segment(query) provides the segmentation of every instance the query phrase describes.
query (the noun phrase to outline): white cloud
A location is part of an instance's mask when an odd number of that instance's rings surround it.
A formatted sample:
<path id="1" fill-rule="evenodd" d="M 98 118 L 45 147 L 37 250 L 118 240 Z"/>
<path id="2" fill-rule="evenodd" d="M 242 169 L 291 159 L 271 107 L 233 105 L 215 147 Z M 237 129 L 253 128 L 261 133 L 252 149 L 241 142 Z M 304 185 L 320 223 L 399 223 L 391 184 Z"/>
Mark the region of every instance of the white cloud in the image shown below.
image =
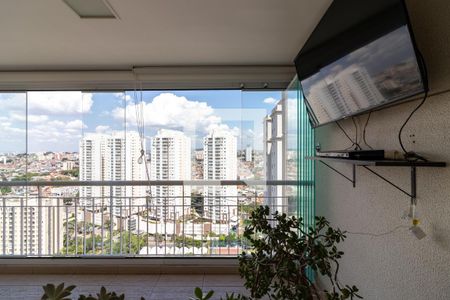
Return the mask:
<path id="1" fill-rule="evenodd" d="M 57 115 L 72 115 L 90 112 L 93 102 L 92 97 L 93 95 L 89 93 L 84 93 L 77 91 L 72 91 L 68 92 L 28 92 L 28 109 L 30 113 L 38 114 Z"/>
<path id="2" fill-rule="evenodd" d="M 68 129 L 78 129 L 87 128 L 87 126 L 80 120 L 74 120 L 66 123 L 65 128 Z"/>
<path id="3" fill-rule="evenodd" d="M 120 93 L 121 92 L 117 93 L 114 93 L 114 96 L 117 98 L 122 99 L 120 100 L 125 100 L 127 102 L 133 99 L 131 96 L 125 93 Z"/>
<path id="4" fill-rule="evenodd" d="M 186 98 L 170 93 L 162 93 L 155 97 L 152 102 L 146 103 L 138 104 L 138 109 L 142 109 L 146 126 L 166 128 L 177 129 L 190 132 L 199 131 L 205 131 L 205 129 L 210 129 L 221 124 L 221 118 L 214 114 L 214 109 L 205 102 L 191 101 Z M 136 125 L 136 105 L 130 102 L 126 107 L 127 122 Z M 118 120 L 123 120 L 124 112 L 124 108 L 118 107 L 112 111 L 112 116 Z"/>
<path id="5" fill-rule="evenodd" d="M 100 125 L 96 127 L 95 130 L 96 133 L 103 133 L 109 130 L 110 128 L 110 126 Z"/>
<path id="6" fill-rule="evenodd" d="M 24 115 L 25 115 L 26 109 L 26 93 L 0 93 L 0 107 L 1 107 L 3 111 L 15 111 Z"/>
<path id="7" fill-rule="evenodd" d="M 269 104 L 273 104 L 277 102 L 278 100 L 272 97 L 267 97 L 269 98 L 265 98 L 263 101 L 264 103 Z"/>
<path id="8" fill-rule="evenodd" d="M 53 120 L 36 124 L 30 126 L 28 131 L 30 152 L 49 151 L 47 150 L 51 149 L 56 151 L 66 149 L 75 150 L 78 146 L 78 142 L 81 137 L 82 129 L 88 127 L 79 119 L 76 119 L 66 122 L 59 120 Z"/>
<path id="9" fill-rule="evenodd" d="M 29 114 L 28 117 L 28 123 L 39 123 L 48 121 L 48 116 L 44 115 L 37 115 Z M 13 112 L 12 112 L 9 114 L 11 122 L 12 121 L 26 122 L 27 120 L 26 115 L 21 113 Z"/>
<path id="10" fill-rule="evenodd" d="M 88 127 L 78 118 L 74 118 L 71 116 L 87 113 L 91 110 L 93 103 L 92 94 L 86 94 L 79 92 L 29 92 L 28 101 L 28 107 L 29 115 L 26 119 L 26 93 L 1 93 L 0 96 L 0 127 L 3 132 L 3 138 L 10 142 L 0 146 L 0 151 L 11 151 L 20 152 L 25 151 L 25 123 L 28 119 L 28 128 L 29 152 L 45 151 L 52 150 L 56 151 L 75 150 L 78 148 L 78 142 L 82 133 L 82 129 Z"/>
<path id="11" fill-rule="evenodd" d="M 58 120 L 54 120 L 34 125 L 30 127 L 30 130 L 36 129 L 43 130 L 54 131 L 58 131 L 63 132 L 67 130 L 79 130 L 81 133 L 81 129 L 86 128 L 88 127 L 81 121 L 82 120 L 77 119 L 67 122 L 66 122 Z"/>
<path id="12" fill-rule="evenodd" d="M 16 93 L 0 93 L 0 101 L 22 102 L 25 103 L 26 101 L 26 93 L 24 92 L 18 92 Z"/>
<path id="13" fill-rule="evenodd" d="M 240 129 L 237 127 L 230 128 L 227 124 L 213 124 L 209 126 L 206 131 L 208 132 L 223 133 L 229 133 L 236 137 L 240 135 Z"/>
<path id="14" fill-rule="evenodd" d="M 13 152 L 17 152 L 21 153 L 25 152 L 26 146 L 25 140 L 26 134 L 24 128 L 18 128 L 14 126 L 11 122 L 1 122 L 0 127 L 2 131 L 2 136 L 1 140 L 5 142 L 0 143 L 0 153 Z"/>

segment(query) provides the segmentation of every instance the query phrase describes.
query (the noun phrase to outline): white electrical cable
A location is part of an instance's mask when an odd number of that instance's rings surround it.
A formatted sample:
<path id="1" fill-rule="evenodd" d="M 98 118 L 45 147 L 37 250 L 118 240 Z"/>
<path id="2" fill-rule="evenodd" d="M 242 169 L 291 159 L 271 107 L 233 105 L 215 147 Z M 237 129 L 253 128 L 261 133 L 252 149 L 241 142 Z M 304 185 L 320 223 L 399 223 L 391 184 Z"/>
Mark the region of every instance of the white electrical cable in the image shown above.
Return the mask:
<path id="1" fill-rule="evenodd" d="M 146 157 L 145 148 L 145 107 L 143 97 L 142 82 L 140 82 L 139 93 L 138 96 L 137 89 L 137 79 L 135 80 L 134 99 L 134 104 L 136 120 L 136 124 L 140 140 L 141 148 L 140 152 L 140 156 L 138 159 L 138 163 L 140 164 L 144 163 L 147 180 L 150 181 L 150 177 L 148 165 Z"/>
<path id="2" fill-rule="evenodd" d="M 399 229 L 404 228 L 409 228 L 409 226 L 403 225 L 399 225 L 386 232 L 379 233 L 361 232 L 357 232 L 345 231 L 346 234 L 355 235 L 361 235 L 377 237 L 388 235 L 393 233 Z"/>

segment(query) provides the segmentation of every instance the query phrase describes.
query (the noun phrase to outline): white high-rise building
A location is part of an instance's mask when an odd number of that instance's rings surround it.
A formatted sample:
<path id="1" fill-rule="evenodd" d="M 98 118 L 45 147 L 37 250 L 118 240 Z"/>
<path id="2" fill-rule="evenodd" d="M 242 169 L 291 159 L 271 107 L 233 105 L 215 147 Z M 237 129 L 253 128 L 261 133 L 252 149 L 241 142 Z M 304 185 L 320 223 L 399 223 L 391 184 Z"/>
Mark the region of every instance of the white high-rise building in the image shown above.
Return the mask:
<path id="1" fill-rule="evenodd" d="M 63 226 L 65 216 L 64 209 L 61 202 L 58 203 L 57 199 L 39 199 L 35 197 L 27 199 L 4 199 L 5 206 L 0 208 L 0 224 L 3 224 L 5 230 L 0 230 L 0 240 L 4 241 L 4 248 L 0 246 L 0 255 L 54 255 L 60 253 L 63 247 L 64 235 L 65 231 Z"/>
<path id="2" fill-rule="evenodd" d="M 140 160 L 141 154 L 141 150 L 145 150 L 145 140 L 142 148 L 140 138 L 137 132 L 117 132 L 110 134 L 88 134 L 80 140 L 80 181 L 139 181 L 146 180 L 145 161 L 145 156 Z M 127 216 L 130 212 L 128 206 L 131 198 L 131 205 L 140 205 L 145 203 L 146 190 L 146 186 L 114 186 L 111 188 L 108 185 L 96 187 L 80 187 L 80 205 L 90 209 L 98 209 L 91 206 L 98 205 L 109 204 L 111 194 L 112 197 L 113 211 L 115 215 Z"/>
<path id="3" fill-rule="evenodd" d="M 105 143 L 106 135 L 94 134 L 88 134 L 79 141 L 79 177 L 80 181 L 100 181 L 104 180 L 104 169 Z M 106 188 L 99 186 L 82 186 L 80 189 L 80 205 L 90 207 L 93 203 L 102 205 L 103 201 L 102 197 L 106 196 Z"/>
<path id="4" fill-rule="evenodd" d="M 204 156 L 203 178 L 206 180 L 237 180 L 237 138 L 228 132 L 222 131 L 211 132 L 211 133 L 205 137 L 203 142 L 204 146 L 203 150 Z M 236 218 L 237 214 L 237 186 L 206 186 L 204 194 L 204 210 L 206 217 L 210 218 L 215 221 L 225 221 Z"/>
<path id="5" fill-rule="evenodd" d="M 284 114 L 285 112 L 285 100 L 283 99 L 276 104 L 271 113 L 264 120 L 264 144 L 265 152 L 266 174 L 266 179 L 270 181 L 285 180 L 285 165 L 286 157 L 285 145 L 286 147 L 285 122 Z M 269 185 L 266 190 L 266 205 L 270 206 L 271 211 L 287 212 L 287 201 L 285 195 L 285 186 L 281 185 Z"/>
<path id="6" fill-rule="evenodd" d="M 151 180 L 191 180 L 191 139 L 182 132 L 173 130 L 165 130 L 163 129 L 158 131 L 157 135 L 151 139 Z M 177 219 L 189 213 L 191 202 L 191 190 L 189 186 L 166 186 L 160 185 L 151 187 L 152 205 L 152 209 L 154 209 L 157 218 L 172 219 Z"/>
<path id="7" fill-rule="evenodd" d="M 252 156 L 253 152 L 252 147 L 249 145 L 247 145 L 245 152 L 245 161 L 248 162 L 252 162 L 253 160 L 253 154 Z"/>

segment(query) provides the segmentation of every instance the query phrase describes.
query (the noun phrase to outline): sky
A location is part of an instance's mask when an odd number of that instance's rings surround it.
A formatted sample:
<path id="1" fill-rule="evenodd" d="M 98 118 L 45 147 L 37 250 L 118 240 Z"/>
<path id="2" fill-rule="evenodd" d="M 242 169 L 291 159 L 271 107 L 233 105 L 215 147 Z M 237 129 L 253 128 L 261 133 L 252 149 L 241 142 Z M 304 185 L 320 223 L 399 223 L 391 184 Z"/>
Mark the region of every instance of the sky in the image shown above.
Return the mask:
<path id="1" fill-rule="evenodd" d="M 88 133 L 110 133 L 114 131 L 137 131 L 137 121 L 143 118 L 137 118 L 137 113 L 143 115 L 147 144 L 159 129 L 170 129 L 183 131 L 194 140 L 193 147 L 201 148 L 202 138 L 212 130 L 228 131 L 237 137 L 239 149 L 249 146 L 262 151 L 263 120 L 281 98 L 282 93 L 278 91 L 247 92 L 236 90 L 196 90 L 192 91 L 129 91 L 122 93 L 83 93 L 78 91 L 58 92 L 0 93 L 0 129 L 2 133 L 0 137 L 0 153 L 25 153 L 27 148 L 29 153 L 52 151 L 57 152 L 77 152 L 79 140 Z M 25 115 L 28 109 L 28 123 Z"/>

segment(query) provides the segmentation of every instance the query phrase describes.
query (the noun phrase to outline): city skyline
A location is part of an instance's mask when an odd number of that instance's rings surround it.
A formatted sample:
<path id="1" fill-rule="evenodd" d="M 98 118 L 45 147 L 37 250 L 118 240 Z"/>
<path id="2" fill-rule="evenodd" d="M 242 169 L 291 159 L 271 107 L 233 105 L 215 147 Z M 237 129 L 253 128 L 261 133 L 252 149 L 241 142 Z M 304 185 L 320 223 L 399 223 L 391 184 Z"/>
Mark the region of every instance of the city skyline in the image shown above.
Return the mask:
<path id="1" fill-rule="evenodd" d="M 145 96 L 152 101 L 142 103 L 144 113 L 164 99 L 193 108 L 202 107 L 209 112 L 203 116 L 210 115 L 209 126 L 203 120 L 202 132 L 180 130 L 191 140 L 190 147 L 191 179 L 203 180 L 203 167 L 201 158 L 203 154 L 203 138 L 213 131 L 228 132 L 236 138 L 236 148 L 235 155 L 238 159 L 238 179 L 265 179 L 263 144 L 263 127 L 265 118 L 282 97 L 282 91 L 252 92 L 230 91 L 178 91 L 179 95 L 163 92 L 146 92 Z M 91 118 L 84 118 L 82 131 L 66 127 L 76 127 L 77 122 L 70 121 L 64 126 L 54 130 L 73 132 L 67 135 L 71 142 L 64 141 L 64 136 L 59 138 L 62 142 L 76 145 L 75 149 L 70 145 L 60 151 L 47 147 L 35 153 L 32 146 L 38 142 L 33 136 L 35 124 L 39 124 L 39 119 L 29 111 L 28 122 L 28 135 L 22 132 L 14 138 L 21 137 L 25 151 L 28 140 L 28 153 L 5 153 L 8 143 L 0 143 L 0 162 L 3 166 L 3 180 L 17 180 L 21 178 L 32 180 L 84 180 L 78 175 L 83 156 L 80 150 L 78 141 L 94 136 L 105 136 L 112 135 L 124 138 L 125 144 L 132 144 L 127 142 L 125 136 L 141 134 L 138 127 L 131 125 L 138 120 L 130 120 L 126 127 L 108 127 L 97 124 L 104 124 L 101 118 L 97 120 L 96 116 L 101 115 L 99 111 L 104 103 L 111 108 L 117 107 L 117 103 L 124 103 L 123 110 L 115 113 L 120 115 L 127 112 L 126 103 L 134 103 L 128 94 L 109 93 L 83 94 L 79 92 L 68 92 L 62 94 L 71 96 L 73 101 L 76 97 L 84 97 L 90 108 L 80 105 L 68 106 L 66 110 L 61 103 L 61 92 L 52 92 L 46 101 L 54 101 L 51 111 L 55 118 L 72 118 L 74 112 L 84 113 Z M 297 144 L 295 136 L 296 128 L 296 101 L 290 98 L 286 100 L 287 148 L 295 150 Z M 48 93 L 33 92 L 28 94 L 28 109 L 35 112 L 43 113 L 50 110 L 47 105 L 37 101 L 41 97 L 47 97 Z M 147 159 L 151 158 L 151 141 L 159 130 L 178 130 L 169 128 L 154 128 L 151 132 L 146 126 L 144 137 L 144 149 Z M 20 106 L 18 102 L 12 105 L 11 101 L 20 99 L 17 94 L 9 94 L 9 103 L 4 111 L 0 111 L 0 125 L 3 125 L 4 115 L 12 115 Z M 255 128 L 251 135 L 244 136 L 241 129 L 246 126 Z M 232 118 L 240 120 L 237 129 L 231 127 Z M 125 155 L 127 159 L 137 160 L 137 151 L 135 155 Z M 175 122 L 174 116 L 184 112 L 173 113 L 171 122 Z M 48 117 L 40 117 L 50 122 L 56 122 Z M 152 122 L 161 124 L 168 121 L 155 120 Z M 7 105 L 5 98 L 0 97 L 0 101 Z M 192 101 L 185 97 L 200 99 L 198 101 Z M 224 104 L 222 98 L 232 99 Z M 135 106 L 128 106 L 128 110 L 134 110 Z M 95 126 L 96 132 L 88 131 Z M 212 96 L 209 102 L 202 101 Z M 257 137 L 257 131 L 261 131 L 261 136 Z M 186 119 L 177 122 L 190 122 Z M 221 118 L 215 118 L 220 112 Z M 25 124 L 27 119 L 20 121 Z M 42 141 L 41 146 L 47 145 Z M 6 136 L 11 132 L 6 131 Z"/>
<path id="2" fill-rule="evenodd" d="M 136 102 L 142 111 L 145 122 L 145 135 L 148 141 L 160 129 L 170 129 L 183 131 L 193 140 L 192 149 L 201 148 L 202 139 L 210 130 L 217 129 L 231 131 L 238 139 L 238 149 L 244 148 L 250 143 L 254 149 L 262 150 L 262 120 L 270 111 L 275 103 L 281 99 L 281 91 L 253 92 L 234 91 L 144 91 L 141 96 L 140 92 L 108 93 L 52 92 L 0 93 L 0 103 L 5 109 L 0 112 L 0 126 L 5 133 L 1 139 L 11 143 L 0 143 L 0 153 L 19 153 L 59 152 L 77 152 L 77 141 L 87 133 L 108 133 L 124 131 L 137 131 Z M 143 101 L 142 105 L 134 100 L 142 97 Z"/>

